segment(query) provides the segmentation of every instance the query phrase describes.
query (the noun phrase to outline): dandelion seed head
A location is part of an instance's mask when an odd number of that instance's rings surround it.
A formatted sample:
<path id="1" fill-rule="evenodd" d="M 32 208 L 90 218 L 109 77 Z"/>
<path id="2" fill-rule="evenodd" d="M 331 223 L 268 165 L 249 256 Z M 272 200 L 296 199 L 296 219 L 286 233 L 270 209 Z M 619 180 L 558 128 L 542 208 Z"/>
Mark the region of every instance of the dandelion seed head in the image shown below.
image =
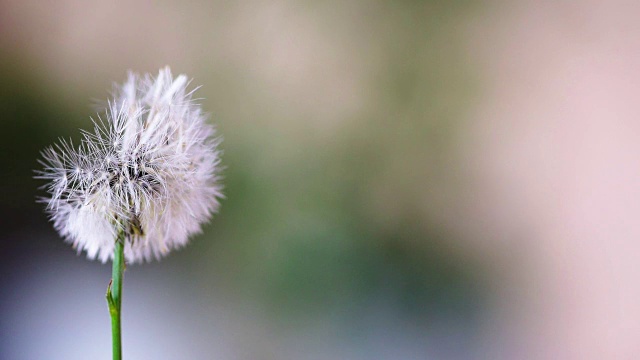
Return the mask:
<path id="1" fill-rule="evenodd" d="M 83 131 L 81 144 L 75 147 L 71 141 L 62 140 L 42 152 L 42 170 L 37 171 L 39 178 L 48 181 L 44 188 L 50 195 L 43 200 L 54 227 L 78 252 L 85 251 L 88 257 L 105 262 L 113 258 L 114 243 L 118 232 L 126 233 L 125 258 L 130 264 L 161 258 L 170 251 L 185 245 L 190 236 L 201 231 L 201 226 L 218 210 L 221 197 L 219 139 L 187 89 L 187 76 L 181 75 L 174 78 L 167 66 L 155 77 L 130 73 L 124 84 L 116 86 L 114 93 L 103 113 L 94 121 L 93 131 Z"/>

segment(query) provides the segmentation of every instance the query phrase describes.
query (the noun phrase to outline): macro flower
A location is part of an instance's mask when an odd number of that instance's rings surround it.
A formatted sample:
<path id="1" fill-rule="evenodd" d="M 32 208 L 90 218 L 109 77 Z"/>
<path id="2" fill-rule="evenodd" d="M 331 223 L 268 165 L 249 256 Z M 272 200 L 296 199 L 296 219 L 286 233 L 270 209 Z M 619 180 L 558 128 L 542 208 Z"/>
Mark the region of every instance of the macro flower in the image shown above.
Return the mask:
<path id="1" fill-rule="evenodd" d="M 113 258 L 115 240 L 119 234 L 125 234 L 124 255 L 127 263 L 137 263 L 161 258 L 171 250 L 185 246 L 190 236 L 201 231 L 201 226 L 218 210 L 221 197 L 219 137 L 215 137 L 215 129 L 206 123 L 206 116 L 192 97 L 193 91 L 187 92 L 188 80 L 183 74 L 174 78 L 167 66 L 155 78 L 148 74 L 141 76 L 131 73 L 122 85 L 116 85 L 113 97 L 108 100 L 106 107 L 93 121 L 93 131 L 82 131 L 82 139 L 77 147 L 70 141 L 62 140 L 42 152 L 42 168 L 36 177 L 47 180 L 45 187 L 49 195 L 42 199 L 54 227 L 78 252 L 85 251 L 89 259 L 97 258 L 104 263 Z"/>

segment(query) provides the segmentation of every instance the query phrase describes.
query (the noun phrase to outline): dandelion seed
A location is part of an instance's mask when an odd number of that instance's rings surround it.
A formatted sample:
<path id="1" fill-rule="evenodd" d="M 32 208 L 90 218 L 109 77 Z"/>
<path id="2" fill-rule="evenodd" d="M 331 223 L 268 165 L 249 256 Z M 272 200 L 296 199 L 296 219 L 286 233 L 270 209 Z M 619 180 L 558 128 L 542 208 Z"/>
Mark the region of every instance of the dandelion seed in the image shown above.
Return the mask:
<path id="1" fill-rule="evenodd" d="M 93 123 L 93 132 L 83 131 L 81 144 L 77 147 L 64 140 L 42 152 L 43 166 L 37 177 L 49 181 L 44 187 L 50 195 L 44 199 L 46 210 L 56 230 L 79 251 L 85 251 L 88 257 L 105 262 L 113 258 L 115 240 L 119 232 L 125 232 L 124 256 L 129 264 L 160 259 L 171 250 L 185 246 L 190 236 L 201 231 L 201 227 L 218 209 L 221 197 L 219 138 L 215 137 L 214 128 L 206 123 L 206 117 L 192 98 L 192 92 L 186 92 L 188 80 L 183 74 L 173 78 L 167 66 L 155 77 L 130 73 L 125 83 L 116 87 L 114 94 L 103 113 Z"/>

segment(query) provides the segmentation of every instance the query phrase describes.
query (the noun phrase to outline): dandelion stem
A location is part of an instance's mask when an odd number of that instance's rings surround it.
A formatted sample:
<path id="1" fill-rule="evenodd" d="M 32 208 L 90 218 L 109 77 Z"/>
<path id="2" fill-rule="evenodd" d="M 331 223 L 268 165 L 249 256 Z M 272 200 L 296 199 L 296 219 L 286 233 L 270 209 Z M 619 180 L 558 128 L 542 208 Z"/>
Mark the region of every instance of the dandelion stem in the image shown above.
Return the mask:
<path id="1" fill-rule="evenodd" d="M 124 245 L 125 235 L 122 230 L 118 235 L 118 237 L 115 242 L 112 272 L 112 279 L 109 284 L 106 296 L 110 312 L 112 328 L 112 346 L 113 360 L 122 360 L 121 329 L 121 310 L 122 280 L 125 267 L 124 258 Z"/>

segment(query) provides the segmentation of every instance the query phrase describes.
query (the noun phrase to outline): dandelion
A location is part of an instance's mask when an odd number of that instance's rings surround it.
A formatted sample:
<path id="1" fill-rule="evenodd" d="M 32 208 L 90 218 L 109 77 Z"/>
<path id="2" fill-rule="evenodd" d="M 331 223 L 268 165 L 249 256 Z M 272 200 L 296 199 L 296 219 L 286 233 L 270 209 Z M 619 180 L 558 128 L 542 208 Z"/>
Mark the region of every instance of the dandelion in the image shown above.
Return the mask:
<path id="1" fill-rule="evenodd" d="M 127 81 L 117 89 L 104 114 L 99 114 L 92 131 L 82 131 L 83 138 L 79 148 L 64 140 L 43 152 L 44 168 L 39 177 L 50 181 L 46 186 L 50 196 L 45 199 L 47 211 L 57 231 L 79 251 L 85 251 L 90 259 L 99 258 L 103 263 L 113 258 L 114 240 L 118 232 L 124 232 L 128 240 L 125 244 L 124 253 L 128 264 L 161 258 L 171 250 L 186 245 L 189 236 L 200 231 L 200 226 L 218 209 L 220 196 L 218 140 L 214 136 L 214 129 L 205 123 L 205 116 L 186 90 L 187 78 L 181 75 L 173 79 L 169 68 L 162 69 L 157 78 L 130 73 Z"/>
<path id="2" fill-rule="evenodd" d="M 113 260 L 114 277 L 107 294 L 113 322 L 115 309 L 118 317 L 118 338 L 121 282 L 124 260 L 128 263 L 139 263 L 163 257 L 171 250 L 185 246 L 190 236 L 201 231 L 201 225 L 218 210 L 221 197 L 219 138 L 215 137 L 215 129 L 206 123 L 206 117 L 187 88 L 189 82 L 183 74 L 174 78 L 167 66 L 155 77 L 130 73 L 125 83 L 115 87 L 114 96 L 107 103 L 106 109 L 93 120 L 93 131 L 82 131 L 82 140 L 77 147 L 70 141 L 63 140 L 43 151 L 41 163 L 45 169 L 38 171 L 38 177 L 47 181 L 45 186 L 48 196 L 41 199 L 46 205 L 46 210 L 56 230 L 79 252 L 85 251 L 89 259 Z M 116 358 L 116 341 L 114 328 L 114 358 Z"/>

